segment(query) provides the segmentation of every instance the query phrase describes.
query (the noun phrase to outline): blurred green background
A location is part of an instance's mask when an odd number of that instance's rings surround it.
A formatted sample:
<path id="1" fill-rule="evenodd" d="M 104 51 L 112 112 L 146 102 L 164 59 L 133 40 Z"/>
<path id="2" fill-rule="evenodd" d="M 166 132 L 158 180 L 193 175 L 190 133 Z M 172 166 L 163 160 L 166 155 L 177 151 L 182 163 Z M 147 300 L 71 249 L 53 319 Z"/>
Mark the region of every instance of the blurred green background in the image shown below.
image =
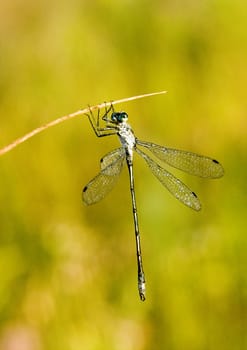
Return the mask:
<path id="1" fill-rule="evenodd" d="M 168 90 L 168 94 L 121 104 L 118 108 L 128 111 L 130 123 L 140 139 L 212 156 L 224 164 L 225 176 L 219 180 L 204 180 L 173 171 L 197 193 L 203 205 L 202 211 L 197 213 L 183 206 L 164 189 L 138 156 L 135 160 L 136 187 L 147 287 L 147 299 L 143 304 L 139 299 L 137 288 L 135 245 L 127 169 L 123 171 L 116 187 L 109 196 L 95 206 L 85 207 L 81 200 L 81 189 L 99 170 L 99 160 L 106 153 L 119 145 L 118 137 L 96 138 L 86 117 L 78 117 L 38 135 L 0 158 L 0 350 L 68 350 L 72 349 L 169 350 L 247 349 L 247 278 L 246 191 L 247 169 L 246 163 L 247 57 L 247 4 L 244 0 L 166 1 L 49 1 L 13 0 L 8 2 L 1 1 L 0 20 L 0 148 L 40 125 L 85 106 L 154 91 Z"/>

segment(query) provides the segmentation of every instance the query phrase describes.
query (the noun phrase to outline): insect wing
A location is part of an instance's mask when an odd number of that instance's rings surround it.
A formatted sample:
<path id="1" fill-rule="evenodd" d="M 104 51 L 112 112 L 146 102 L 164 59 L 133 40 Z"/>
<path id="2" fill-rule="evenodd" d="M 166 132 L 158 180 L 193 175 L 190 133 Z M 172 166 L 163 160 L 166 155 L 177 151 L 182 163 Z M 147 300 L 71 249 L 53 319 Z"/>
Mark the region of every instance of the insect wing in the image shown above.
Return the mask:
<path id="1" fill-rule="evenodd" d="M 193 192 L 182 182 L 173 175 L 160 166 L 156 163 L 148 156 L 143 152 L 136 148 L 137 153 L 141 155 L 147 163 L 149 167 L 152 172 L 161 183 L 167 188 L 169 192 L 184 204 L 189 207 L 197 211 L 201 209 L 201 205 L 199 200 L 194 192 Z"/>
<path id="2" fill-rule="evenodd" d="M 102 159 L 101 164 L 101 172 L 88 183 L 84 188 L 82 194 L 83 201 L 87 205 L 95 204 L 102 199 L 111 191 L 115 184 L 122 169 L 124 158 L 124 152 L 120 152 L 119 148 L 114 155 L 114 151 L 109 153 Z"/>
<path id="3" fill-rule="evenodd" d="M 137 140 L 138 144 L 149 149 L 157 158 L 171 166 L 179 169 L 193 175 L 205 178 L 218 178 L 223 176 L 224 170 L 221 164 L 216 160 L 212 158 L 196 154 L 191 152 L 169 148 L 164 147 L 156 144 Z"/>
<path id="4" fill-rule="evenodd" d="M 108 166 L 109 165 L 113 163 L 125 154 L 124 148 L 120 147 L 106 154 L 105 156 L 101 158 L 100 163 L 101 170 L 103 170 L 107 168 Z M 111 168 L 108 169 L 111 170 Z"/>

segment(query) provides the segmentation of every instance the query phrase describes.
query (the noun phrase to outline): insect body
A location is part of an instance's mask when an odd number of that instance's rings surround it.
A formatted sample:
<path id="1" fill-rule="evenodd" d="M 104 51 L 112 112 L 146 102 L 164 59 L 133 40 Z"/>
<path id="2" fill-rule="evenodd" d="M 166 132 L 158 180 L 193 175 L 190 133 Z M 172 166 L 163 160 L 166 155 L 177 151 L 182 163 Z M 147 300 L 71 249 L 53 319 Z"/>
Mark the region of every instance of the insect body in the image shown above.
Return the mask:
<path id="1" fill-rule="evenodd" d="M 141 250 L 140 235 L 135 193 L 133 167 L 133 151 L 136 151 L 146 162 L 152 172 L 158 179 L 168 190 L 172 194 L 185 205 L 197 211 L 201 209 L 201 205 L 199 200 L 195 193 L 189 189 L 186 185 L 157 163 L 139 148 L 139 146 L 147 149 L 160 160 L 174 167 L 191 174 L 206 178 L 218 178 L 223 176 L 224 172 L 223 168 L 219 162 L 214 159 L 190 152 L 165 147 L 152 143 L 140 140 L 136 138 L 130 126 L 127 122 L 128 116 L 126 112 L 115 112 L 112 105 L 105 113 L 102 119 L 106 124 L 104 128 L 99 127 L 99 113 L 96 120 L 91 112 L 88 116 L 95 133 L 99 137 L 108 136 L 117 134 L 121 143 L 121 147 L 114 150 L 105 155 L 101 160 L 101 172 L 85 186 L 82 194 L 84 203 L 88 205 L 94 204 L 104 198 L 112 189 L 123 167 L 124 160 L 125 158 L 129 172 L 130 188 L 135 232 L 138 275 L 138 289 L 141 301 L 145 301 L 145 277 L 143 267 Z M 108 115 L 110 111 L 113 111 L 109 120 Z"/>

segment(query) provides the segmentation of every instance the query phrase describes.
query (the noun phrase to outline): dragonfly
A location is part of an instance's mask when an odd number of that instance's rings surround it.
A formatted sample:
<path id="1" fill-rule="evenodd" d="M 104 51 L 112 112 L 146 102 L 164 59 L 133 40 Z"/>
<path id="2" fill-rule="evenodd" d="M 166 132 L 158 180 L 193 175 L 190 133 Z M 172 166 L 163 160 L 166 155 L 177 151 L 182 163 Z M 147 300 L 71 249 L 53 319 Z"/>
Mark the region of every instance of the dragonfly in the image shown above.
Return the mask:
<path id="1" fill-rule="evenodd" d="M 82 195 L 83 202 L 87 205 L 91 205 L 96 203 L 103 199 L 113 188 L 117 181 L 123 166 L 125 160 L 128 168 L 132 206 L 134 225 L 136 249 L 137 265 L 138 289 L 140 298 L 143 302 L 146 297 L 146 284 L 142 256 L 139 225 L 134 182 L 133 161 L 133 157 L 134 151 L 144 159 L 152 173 L 171 194 L 186 206 L 198 212 L 201 208 L 201 204 L 196 194 L 192 191 L 180 180 L 171 173 L 161 166 L 142 149 L 147 150 L 160 161 L 164 162 L 170 166 L 181 170 L 192 175 L 213 179 L 222 177 L 224 173 L 222 165 L 216 160 L 212 158 L 187 151 L 170 148 L 158 145 L 154 143 L 140 140 L 136 137 L 128 121 L 128 114 L 124 111 L 116 112 L 111 104 L 110 108 L 105 107 L 105 112 L 101 118 L 98 110 L 97 117 L 93 115 L 92 111 L 87 115 L 90 123 L 97 137 L 104 137 L 113 135 L 117 135 L 120 141 L 121 147 L 115 149 L 105 155 L 100 161 L 100 172 L 83 188 Z M 104 122 L 103 127 L 99 124 Z"/>

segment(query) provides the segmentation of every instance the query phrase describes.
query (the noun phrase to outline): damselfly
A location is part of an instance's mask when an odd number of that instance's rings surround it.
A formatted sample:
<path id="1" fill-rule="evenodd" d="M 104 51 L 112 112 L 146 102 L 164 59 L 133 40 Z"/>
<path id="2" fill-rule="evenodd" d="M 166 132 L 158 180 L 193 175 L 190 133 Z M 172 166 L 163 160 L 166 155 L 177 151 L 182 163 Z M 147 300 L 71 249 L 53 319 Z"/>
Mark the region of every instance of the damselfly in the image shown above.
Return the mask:
<path id="1" fill-rule="evenodd" d="M 85 186 L 82 194 L 84 203 L 88 205 L 96 203 L 105 197 L 111 190 L 115 184 L 120 173 L 125 159 L 127 164 L 129 174 L 135 234 L 138 275 L 138 289 L 141 301 L 145 301 L 145 278 L 142 260 L 140 236 L 134 184 L 133 163 L 133 151 L 136 151 L 146 162 L 152 172 L 157 178 L 168 190 L 172 194 L 185 205 L 197 211 L 201 209 L 201 205 L 199 200 L 195 193 L 190 190 L 187 186 L 173 175 L 158 164 L 138 147 L 139 146 L 147 149 L 160 160 L 171 166 L 193 175 L 205 178 L 220 178 L 224 173 L 224 169 L 218 161 L 212 158 L 185 151 L 165 147 L 152 143 L 140 140 L 136 138 L 133 131 L 127 122 L 128 116 L 126 112 L 115 112 L 113 106 L 107 109 L 101 119 L 105 122 L 104 127 L 100 127 L 100 117 L 99 112 L 96 119 L 92 112 L 87 115 L 97 137 L 101 137 L 113 135 L 118 135 L 121 145 L 121 147 L 114 150 L 105 155 L 101 160 L 101 168 L 100 173 Z M 111 117 L 107 117 L 111 111 Z"/>

